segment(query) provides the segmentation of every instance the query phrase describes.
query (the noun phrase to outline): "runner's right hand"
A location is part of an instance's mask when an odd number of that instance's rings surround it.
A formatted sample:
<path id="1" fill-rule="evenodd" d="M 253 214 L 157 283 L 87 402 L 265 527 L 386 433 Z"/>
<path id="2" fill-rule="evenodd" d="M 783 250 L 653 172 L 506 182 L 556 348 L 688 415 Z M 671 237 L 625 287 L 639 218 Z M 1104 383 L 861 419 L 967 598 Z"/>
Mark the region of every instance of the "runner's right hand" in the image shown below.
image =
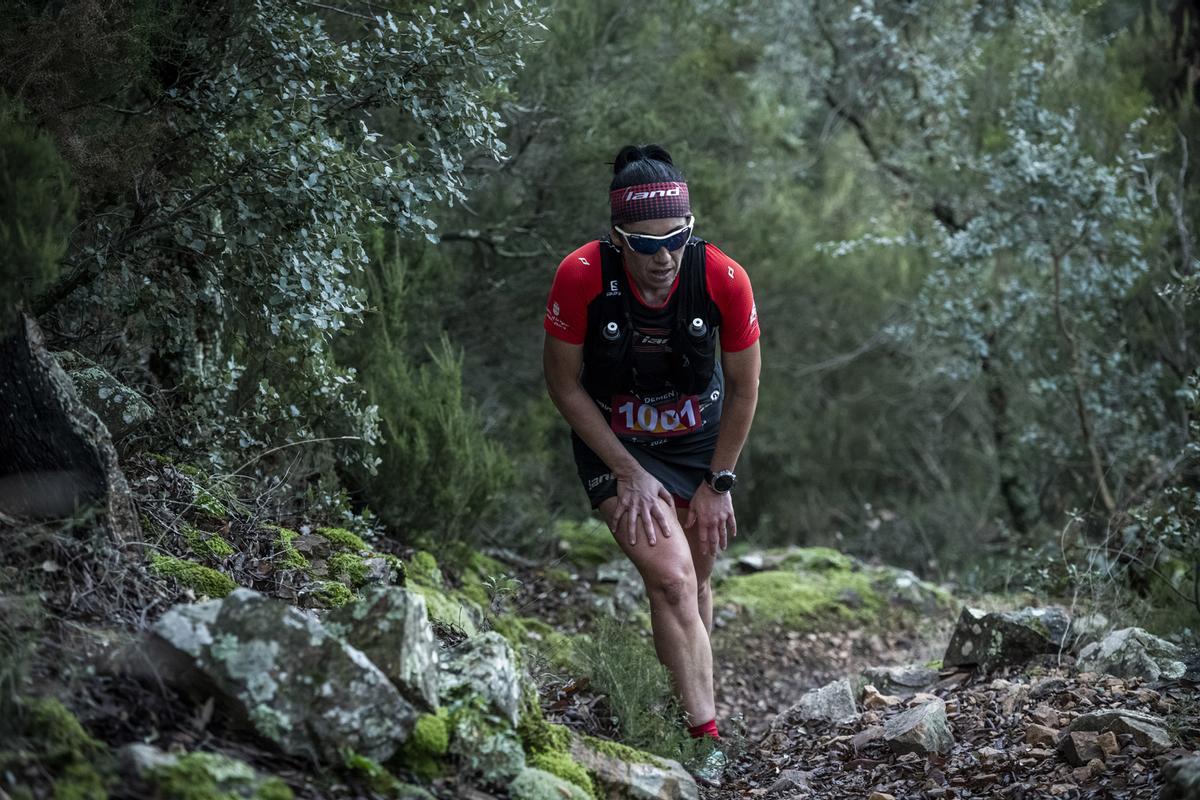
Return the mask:
<path id="1" fill-rule="evenodd" d="M 637 532 L 640 525 L 648 545 L 654 546 L 657 542 L 657 532 L 661 531 L 664 537 L 670 537 L 670 528 L 667 512 L 674 513 L 674 501 L 666 487 L 641 467 L 627 477 L 617 477 L 617 489 L 618 501 L 609 528 L 618 536 L 629 542 L 630 546 L 637 545 Z M 660 501 L 666 502 L 666 511 Z"/>

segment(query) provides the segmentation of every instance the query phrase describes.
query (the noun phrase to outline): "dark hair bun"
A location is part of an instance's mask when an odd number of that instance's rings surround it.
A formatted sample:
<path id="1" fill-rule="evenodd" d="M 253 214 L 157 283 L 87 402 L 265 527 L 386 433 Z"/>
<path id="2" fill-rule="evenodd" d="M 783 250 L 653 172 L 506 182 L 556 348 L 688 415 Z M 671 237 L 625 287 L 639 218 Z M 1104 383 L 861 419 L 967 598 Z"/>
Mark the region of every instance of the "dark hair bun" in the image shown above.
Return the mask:
<path id="1" fill-rule="evenodd" d="M 662 146 L 652 144 L 639 146 L 635 145 L 627 145 L 621 148 L 613 162 L 613 175 L 619 175 L 630 162 L 642 160 L 653 160 L 663 162 L 669 165 L 674 165 L 670 155 Z"/>
<path id="2" fill-rule="evenodd" d="M 647 145 L 627 145 L 621 148 L 613 162 L 613 179 L 609 190 L 613 190 L 637 184 L 664 181 L 684 181 L 683 176 L 674 165 L 670 154 L 660 145 L 651 144 Z"/>

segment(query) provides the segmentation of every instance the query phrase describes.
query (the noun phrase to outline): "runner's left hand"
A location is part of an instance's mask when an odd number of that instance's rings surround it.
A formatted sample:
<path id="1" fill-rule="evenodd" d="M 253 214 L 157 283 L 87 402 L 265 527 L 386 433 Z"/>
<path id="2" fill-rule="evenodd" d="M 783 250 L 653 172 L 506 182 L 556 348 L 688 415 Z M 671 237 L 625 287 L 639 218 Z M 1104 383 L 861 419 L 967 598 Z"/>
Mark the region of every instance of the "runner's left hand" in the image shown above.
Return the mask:
<path id="1" fill-rule="evenodd" d="M 715 493 L 707 483 L 701 483 L 690 502 L 686 527 L 690 529 L 696 525 L 702 554 L 716 554 L 720 550 L 727 549 L 729 536 L 736 536 L 737 530 L 731 495 L 727 493 Z"/>

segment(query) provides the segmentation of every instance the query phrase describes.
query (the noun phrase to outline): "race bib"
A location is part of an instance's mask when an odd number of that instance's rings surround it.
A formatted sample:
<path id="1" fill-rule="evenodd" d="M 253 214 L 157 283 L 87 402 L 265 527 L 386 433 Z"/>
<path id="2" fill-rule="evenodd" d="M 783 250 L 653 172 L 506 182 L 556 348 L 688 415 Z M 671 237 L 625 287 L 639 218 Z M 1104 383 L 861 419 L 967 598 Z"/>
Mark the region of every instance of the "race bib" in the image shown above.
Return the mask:
<path id="1" fill-rule="evenodd" d="M 675 400 L 659 404 L 642 403 L 638 398 L 626 394 L 613 397 L 611 427 L 616 434 L 656 436 L 677 436 L 698 430 L 702 424 L 699 398 L 693 395 L 682 396 Z"/>

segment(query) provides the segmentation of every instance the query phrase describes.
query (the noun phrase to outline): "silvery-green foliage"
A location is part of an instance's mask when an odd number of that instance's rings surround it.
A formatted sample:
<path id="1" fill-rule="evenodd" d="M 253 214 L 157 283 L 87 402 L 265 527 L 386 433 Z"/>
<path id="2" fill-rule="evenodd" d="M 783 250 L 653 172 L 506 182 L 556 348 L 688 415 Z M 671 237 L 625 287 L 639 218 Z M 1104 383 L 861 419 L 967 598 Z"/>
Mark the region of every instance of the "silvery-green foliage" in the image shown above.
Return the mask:
<path id="1" fill-rule="evenodd" d="M 998 7 L 959 0 L 876 1 L 840 5 L 812 1 L 802 10 L 764 22 L 786 32 L 767 54 L 772 68 L 824 100 L 831 117 L 854 130 L 870 157 L 908 202 L 932 212 L 909 231 L 881 231 L 866 240 L 829 245 L 830 252 L 848 252 L 862 247 L 917 242 L 933 267 L 909 319 L 890 330 L 916 359 L 925 380 L 966 384 L 981 378 L 1002 383 L 1010 404 L 1019 404 L 1020 427 L 1007 441 L 1025 463 L 1043 465 L 1037 478 L 1096 449 L 1115 486 L 1146 471 L 1177 447 L 1187 432 L 1169 424 L 1163 364 L 1139 349 L 1128 306 L 1154 268 L 1145 255 L 1157 248 L 1155 183 L 1149 177 L 1160 156 L 1141 118 L 1116 137 L 1094 131 L 1095 109 L 1080 108 L 1070 90 L 1106 43 L 1088 41 L 1081 12 L 1068 0 L 1037 0 Z"/>
<path id="2" fill-rule="evenodd" d="M 228 20 L 218 19 L 180 43 L 179 62 L 191 69 L 159 96 L 176 142 L 172 177 L 139 206 L 117 208 L 92 218 L 87 246 L 76 254 L 73 267 L 98 271 L 84 299 L 124 321 L 125 337 L 180 364 L 178 388 L 191 427 L 180 444 L 249 448 L 310 437 L 351 434 L 370 444 L 379 437 L 375 408 L 364 405 L 352 371 L 333 362 L 329 341 L 365 311 L 364 296 L 350 278 L 369 264 L 360 238 L 369 226 L 385 225 L 406 235 L 436 238 L 430 210 L 463 199 L 463 162 L 476 153 L 501 159 L 504 147 L 496 104 L 521 61 L 517 49 L 530 41 L 539 13 L 515 0 L 484 3 L 475 14 L 401 2 L 370 4 L 371 14 L 323 12 L 321 6 L 277 0 L 255 0 Z"/>

